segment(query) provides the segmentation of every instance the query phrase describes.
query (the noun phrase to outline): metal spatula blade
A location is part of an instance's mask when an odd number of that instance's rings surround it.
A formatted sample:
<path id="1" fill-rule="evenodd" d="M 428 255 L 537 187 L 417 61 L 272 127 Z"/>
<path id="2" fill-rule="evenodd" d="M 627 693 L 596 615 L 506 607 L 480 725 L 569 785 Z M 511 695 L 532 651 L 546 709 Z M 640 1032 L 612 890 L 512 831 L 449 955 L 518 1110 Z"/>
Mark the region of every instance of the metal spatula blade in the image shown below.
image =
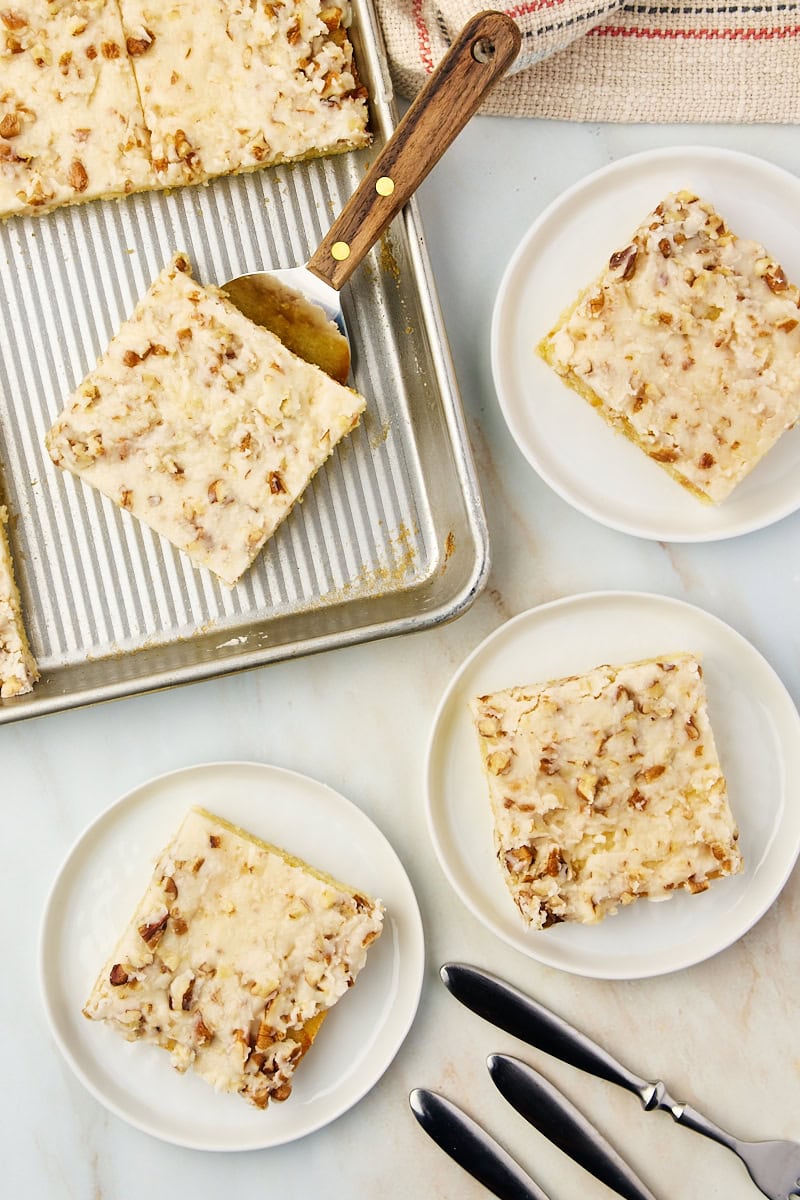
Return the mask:
<path id="1" fill-rule="evenodd" d="M 288 348 L 345 383 L 349 372 L 350 350 L 338 293 L 398 212 L 409 199 L 520 52 L 521 34 L 515 22 L 503 12 L 487 11 L 474 16 L 462 30 L 306 265 L 243 276 L 222 285 L 232 302 L 252 320 L 272 330 Z"/>

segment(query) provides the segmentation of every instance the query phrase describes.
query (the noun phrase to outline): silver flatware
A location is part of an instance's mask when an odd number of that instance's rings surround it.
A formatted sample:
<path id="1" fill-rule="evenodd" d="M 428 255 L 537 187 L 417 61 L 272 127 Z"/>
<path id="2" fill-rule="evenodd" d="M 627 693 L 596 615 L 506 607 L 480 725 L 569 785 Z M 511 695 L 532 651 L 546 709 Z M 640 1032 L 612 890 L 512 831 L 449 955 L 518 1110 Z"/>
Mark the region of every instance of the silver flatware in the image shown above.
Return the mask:
<path id="1" fill-rule="evenodd" d="M 605 1138 L 557 1088 L 530 1066 L 511 1056 L 493 1053 L 487 1060 L 490 1076 L 503 1097 L 531 1124 L 560 1149 L 595 1177 L 627 1200 L 656 1200 L 653 1194 Z"/>
<path id="2" fill-rule="evenodd" d="M 267 327 L 298 355 L 315 363 L 344 384 L 349 373 L 350 353 L 338 292 L 436 163 L 517 56 L 521 45 L 521 32 L 511 17 L 500 11 L 484 11 L 469 20 L 415 100 L 306 265 L 241 276 L 222 285 L 232 302 L 253 321 Z"/>
<path id="3" fill-rule="evenodd" d="M 510 1155 L 476 1122 L 451 1101 L 435 1092 L 420 1088 L 411 1092 L 409 1098 L 411 1109 L 422 1128 L 449 1156 L 500 1200 L 548 1200 L 547 1196 Z"/>
<path id="4" fill-rule="evenodd" d="M 659 1110 L 669 1112 L 674 1121 L 727 1147 L 742 1160 L 754 1184 L 770 1200 L 789 1200 L 800 1195 L 800 1143 L 786 1140 L 752 1141 L 738 1139 L 715 1124 L 687 1104 L 678 1102 L 670 1095 L 663 1081 L 647 1081 L 632 1072 L 584 1034 L 524 993 L 485 971 L 465 964 L 447 963 L 441 969 L 440 974 L 449 991 L 467 1007 L 499 1028 L 569 1064 L 622 1087 L 638 1096 L 646 1111 Z"/>

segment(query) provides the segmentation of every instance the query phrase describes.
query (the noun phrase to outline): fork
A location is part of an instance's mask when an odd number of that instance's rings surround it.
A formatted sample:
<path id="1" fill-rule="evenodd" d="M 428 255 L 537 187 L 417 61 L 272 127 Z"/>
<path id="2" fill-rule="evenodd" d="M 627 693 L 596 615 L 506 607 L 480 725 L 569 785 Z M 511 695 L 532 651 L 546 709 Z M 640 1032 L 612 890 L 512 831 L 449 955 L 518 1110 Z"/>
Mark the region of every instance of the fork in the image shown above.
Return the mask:
<path id="1" fill-rule="evenodd" d="M 800 1143 L 786 1140 L 766 1141 L 748 1141 L 736 1138 L 688 1105 L 675 1101 L 661 1081 L 651 1082 L 637 1076 L 589 1038 L 535 1000 L 498 978 L 478 968 L 458 963 L 446 963 L 439 972 L 449 991 L 470 1009 L 496 1026 L 558 1059 L 607 1081 L 614 1083 L 637 1095 L 646 1111 L 660 1110 L 669 1112 L 674 1121 L 727 1147 L 741 1159 L 756 1187 L 770 1200 L 789 1200 L 800 1195 Z"/>
<path id="2" fill-rule="evenodd" d="M 668 1111 L 676 1122 L 721 1144 L 737 1154 L 744 1164 L 754 1184 L 770 1200 L 790 1200 L 794 1197 L 800 1197 L 800 1143 L 788 1140 L 751 1141 L 736 1138 L 688 1105 L 674 1102 L 661 1082 L 644 1085 L 653 1092 L 649 1104 L 637 1087 L 645 1109 L 657 1108 Z"/>

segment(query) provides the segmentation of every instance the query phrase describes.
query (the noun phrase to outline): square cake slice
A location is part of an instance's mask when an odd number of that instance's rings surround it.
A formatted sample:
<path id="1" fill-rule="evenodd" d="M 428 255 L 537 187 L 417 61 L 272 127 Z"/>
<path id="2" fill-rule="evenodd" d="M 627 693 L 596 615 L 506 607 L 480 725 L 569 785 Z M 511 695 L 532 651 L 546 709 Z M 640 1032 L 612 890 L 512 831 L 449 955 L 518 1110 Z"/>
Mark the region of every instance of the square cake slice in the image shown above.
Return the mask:
<path id="1" fill-rule="evenodd" d="M 711 880 L 738 872 L 743 864 L 709 719 L 701 666 L 694 656 L 685 653 L 618 666 L 600 666 L 584 675 L 496 692 L 474 700 L 472 707 L 493 812 L 495 847 L 504 879 L 525 921 L 536 930 L 564 921 L 594 923 L 638 898 L 665 899 L 681 887 L 693 893 L 705 890 Z"/>
<path id="2" fill-rule="evenodd" d="M 8 518 L 7 509 L 0 504 L 0 698 L 6 699 L 30 692 L 39 676 L 37 667 L 29 646 L 23 621 L 19 593 L 15 581 L 10 549 L 5 528 Z"/>
<path id="3" fill-rule="evenodd" d="M 146 130 L 116 4 L 103 0 L 15 0 L 0 11 L 0 215 L 43 212 L 60 205 L 107 196 L 118 196 L 154 185 Z"/>
<path id="4" fill-rule="evenodd" d="M 141 1040 L 167 1049 L 178 1072 L 191 1069 L 219 1091 L 237 1093 L 259 1108 L 288 1097 L 297 1063 L 308 1050 L 327 1011 L 345 994 L 365 964 L 368 947 L 381 933 L 383 912 L 381 904 L 202 809 L 192 809 L 157 862 L 149 885 L 121 939 L 99 975 L 83 1010 L 88 1019 L 104 1021 L 129 1041 Z"/>
<path id="5" fill-rule="evenodd" d="M 609 424 L 626 435 L 694 495 L 712 502 L 722 502 L 800 416 L 800 293 L 761 244 L 734 235 L 709 203 L 686 191 L 667 196 L 635 232 L 627 245 L 612 254 L 607 266 L 539 345 L 539 352 L 566 382 L 597 408 Z"/>
<path id="6" fill-rule="evenodd" d="M 232 3 L 228 0 L 187 0 L 166 4 L 161 0 L 120 0 L 123 24 L 150 137 L 156 186 L 178 185 L 280 162 L 361 147 L 368 144 L 366 98 L 356 79 L 351 45 L 344 26 L 345 5 L 317 0 L 284 0 L 280 3 Z"/>
<path id="7" fill-rule="evenodd" d="M 218 289 L 195 282 L 187 258 L 178 254 L 158 278 L 54 423 L 45 440 L 53 461 L 98 489 L 188 554 L 196 565 L 208 567 L 227 583 L 234 584 L 287 514 L 339 440 L 355 426 L 366 404 L 362 397 L 288 351 L 274 335 L 244 317 Z"/>

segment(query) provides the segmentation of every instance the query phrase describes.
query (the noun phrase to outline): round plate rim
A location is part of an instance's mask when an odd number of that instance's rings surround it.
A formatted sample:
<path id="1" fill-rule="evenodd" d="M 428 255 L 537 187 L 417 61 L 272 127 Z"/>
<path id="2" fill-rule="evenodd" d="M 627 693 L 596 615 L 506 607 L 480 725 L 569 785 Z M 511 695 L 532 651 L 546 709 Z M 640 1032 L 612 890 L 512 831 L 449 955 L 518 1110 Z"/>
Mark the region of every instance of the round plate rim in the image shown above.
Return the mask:
<path id="1" fill-rule="evenodd" d="M 501 334 L 506 324 L 502 311 L 510 288 L 530 243 L 553 216 L 583 192 L 628 169 L 647 166 L 681 156 L 736 164 L 797 188 L 800 195 L 800 177 L 761 156 L 729 148 L 692 143 L 684 145 L 660 147 L 625 155 L 580 178 L 553 198 L 526 229 L 513 251 L 501 277 L 493 306 L 490 330 L 490 355 L 491 373 L 499 405 L 509 432 L 523 457 L 545 483 L 571 507 L 608 528 L 644 539 L 680 543 L 708 543 L 727 540 L 766 528 L 791 515 L 800 508 L 800 490 L 760 515 L 756 514 L 715 531 L 689 530 L 682 526 L 647 529 L 632 521 L 614 517 L 579 496 L 547 467 L 519 427 L 506 394 L 504 357 L 500 348 Z"/>
<path id="2" fill-rule="evenodd" d="M 520 917 L 518 933 L 511 935 L 465 893 L 442 845 L 434 813 L 433 783 L 438 731 L 460 682 L 482 655 L 517 626 L 554 610 L 608 601 L 655 603 L 682 610 L 707 622 L 755 658 L 770 679 L 786 711 L 800 730 L 800 714 L 787 688 L 774 668 L 755 646 L 732 626 L 704 608 L 685 600 L 653 592 L 618 589 L 602 589 L 557 598 L 522 611 L 502 623 L 482 640 L 457 667 L 437 704 L 426 749 L 424 781 L 426 823 L 437 860 L 455 893 L 477 920 L 500 940 L 534 961 L 579 977 L 628 981 L 662 976 L 692 967 L 713 957 L 731 946 L 756 925 L 775 902 L 791 876 L 800 854 L 800 816 L 792 851 L 772 885 L 768 896 L 752 913 L 745 924 L 731 937 L 699 956 L 690 956 L 633 973 L 623 967 L 602 969 L 566 964 L 544 944 L 537 949 L 537 944 L 531 945 L 523 939 L 547 937 L 547 932 L 527 930 Z"/>

